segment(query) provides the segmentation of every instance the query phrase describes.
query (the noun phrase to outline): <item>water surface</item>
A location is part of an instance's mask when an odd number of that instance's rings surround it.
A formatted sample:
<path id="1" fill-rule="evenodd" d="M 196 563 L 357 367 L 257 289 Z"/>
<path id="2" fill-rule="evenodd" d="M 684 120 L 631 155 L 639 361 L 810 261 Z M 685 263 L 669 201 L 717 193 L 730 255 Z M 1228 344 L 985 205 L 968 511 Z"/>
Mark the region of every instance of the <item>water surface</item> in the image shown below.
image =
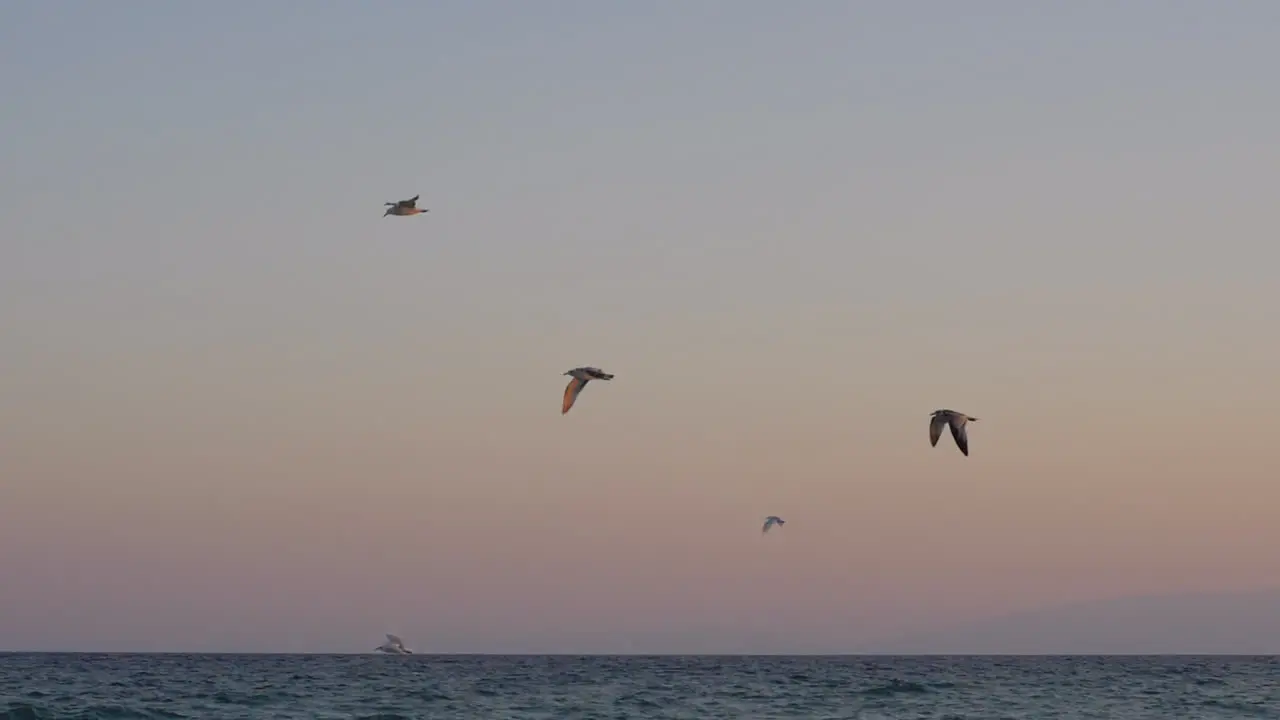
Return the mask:
<path id="1" fill-rule="evenodd" d="M 1280 718 L 1280 659 L 1269 657 L 818 657 L 477 656 L 82 654 L 0 654 L 0 719 L 191 718 L 405 718 L 598 719 L 669 718 L 746 720 L 772 718 L 840 719 L 935 718 L 953 720 L 1056 718 L 1159 718 L 1163 720 L 1196 720 L 1212 718 Z"/>

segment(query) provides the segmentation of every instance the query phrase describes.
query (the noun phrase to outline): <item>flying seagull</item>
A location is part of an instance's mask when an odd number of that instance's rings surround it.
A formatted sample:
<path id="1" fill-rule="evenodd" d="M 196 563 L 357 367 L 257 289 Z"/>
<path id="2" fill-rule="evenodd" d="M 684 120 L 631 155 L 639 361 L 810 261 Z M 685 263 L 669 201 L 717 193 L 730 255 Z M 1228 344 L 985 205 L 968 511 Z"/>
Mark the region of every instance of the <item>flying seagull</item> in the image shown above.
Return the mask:
<path id="1" fill-rule="evenodd" d="M 376 651 L 390 654 L 405 655 L 414 653 L 405 647 L 402 641 L 398 636 L 391 634 L 386 634 L 386 642 L 374 649 Z"/>
<path id="2" fill-rule="evenodd" d="M 403 200 L 393 203 L 389 202 L 383 204 L 389 207 L 383 217 L 390 215 L 406 216 L 429 212 L 425 209 L 420 209 L 416 207 L 416 203 L 421 195 L 416 195 L 412 198 L 407 200 Z"/>
<path id="3" fill-rule="evenodd" d="M 929 429 L 931 445 L 936 447 L 944 425 L 949 425 L 951 434 L 961 452 L 967 457 L 969 453 L 966 429 L 966 423 L 979 419 L 952 410 L 940 409 L 932 413 Z"/>
<path id="4" fill-rule="evenodd" d="M 562 404 L 562 415 L 567 413 L 574 404 L 579 394 L 588 382 L 593 379 L 606 380 L 612 380 L 614 376 L 594 367 L 579 367 L 562 374 L 573 377 L 565 389 Z"/>
<path id="5" fill-rule="evenodd" d="M 767 533 L 773 525 L 781 526 L 785 524 L 785 521 L 779 517 L 770 515 L 766 518 L 762 529 L 762 533 Z"/>

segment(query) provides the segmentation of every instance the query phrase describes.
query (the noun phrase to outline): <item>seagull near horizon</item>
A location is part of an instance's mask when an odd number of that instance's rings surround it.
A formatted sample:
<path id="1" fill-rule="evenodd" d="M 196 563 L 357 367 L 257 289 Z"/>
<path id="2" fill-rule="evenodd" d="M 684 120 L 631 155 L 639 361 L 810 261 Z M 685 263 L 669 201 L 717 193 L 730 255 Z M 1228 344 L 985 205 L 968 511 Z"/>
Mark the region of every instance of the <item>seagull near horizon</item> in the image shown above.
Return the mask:
<path id="1" fill-rule="evenodd" d="M 781 517 L 771 515 L 767 517 L 762 529 L 762 533 L 768 533 L 773 525 L 781 526 L 785 524 L 785 522 Z"/>
<path id="2" fill-rule="evenodd" d="M 389 654 L 406 655 L 415 653 L 405 647 L 402 640 L 398 636 L 391 634 L 386 634 L 386 641 L 375 649 L 375 651 Z"/>
<path id="3" fill-rule="evenodd" d="M 949 425 L 951 434 L 960 451 L 967 457 L 969 453 L 966 426 L 967 422 L 975 422 L 979 419 L 966 414 L 946 409 L 940 409 L 932 413 L 929 429 L 931 446 L 936 447 L 944 425 Z"/>
<path id="4" fill-rule="evenodd" d="M 416 203 L 420 196 L 416 194 L 413 198 L 392 203 L 391 202 L 383 203 L 388 207 L 383 217 L 390 215 L 407 216 L 429 212 L 425 209 L 420 209 L 416 207 Z"/>
<path id="5" fill-rule="evenodd" d="M 573 377 L 564 390 L 562 405 L 562 415 L 566 414 L 573 406 L 579 394 L 590 380 L 595 379 L 608 381 L 614 378 L 613 374 L 606 373 L 598 368 L 589 367 L 579 367 L 562 374 Z"/>

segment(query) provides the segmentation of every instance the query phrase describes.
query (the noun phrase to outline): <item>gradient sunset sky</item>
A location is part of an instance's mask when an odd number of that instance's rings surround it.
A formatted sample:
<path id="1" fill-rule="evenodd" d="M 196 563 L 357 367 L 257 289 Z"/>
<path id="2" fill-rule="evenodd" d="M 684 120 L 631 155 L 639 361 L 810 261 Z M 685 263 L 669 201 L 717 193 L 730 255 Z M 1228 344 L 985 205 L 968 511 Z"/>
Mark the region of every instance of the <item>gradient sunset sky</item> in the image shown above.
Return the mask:
<path id="1" fill-rule="evenodd" d="M 899 633 L 1059 603 L 1141 594 L 1250 590 L 1279 584 L 1280 251 L 1276 195 L 1280 182 L 1280 2 L 1247 1 L 689 2 L 39 2 L 0 2 L 0 434 L 0 650 L 368 651 L 390 631 L 426 652 L 841 652 Z M 928 413 L 943 406 L 976 415 L 966 459 L 948 438 L 929 448 Z M 595 364 L 618 377 L 588 386 L 569 415 L 559 415 L 565 370 Z M 426 216 L 382 219 L 383 203 L 421 193 Z M 762 538 L 759 525 L 772 513 L 788 522 Z"/>

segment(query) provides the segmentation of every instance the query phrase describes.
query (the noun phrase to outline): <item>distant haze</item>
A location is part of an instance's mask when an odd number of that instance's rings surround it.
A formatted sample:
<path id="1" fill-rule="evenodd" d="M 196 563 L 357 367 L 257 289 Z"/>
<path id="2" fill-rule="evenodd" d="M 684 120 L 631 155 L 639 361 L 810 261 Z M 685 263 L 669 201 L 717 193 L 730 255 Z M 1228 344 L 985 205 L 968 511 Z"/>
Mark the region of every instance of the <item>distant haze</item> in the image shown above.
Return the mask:
<path id="1" fill-rule="evenodd" d="M 1265 655 L 1280 654 L 1280 590 L 1235 594 L 1203 594 L 1131 597 L 1046 608 L 973 622 L 943 630 L 911 634 L 870 645 L 868 651 L 898 654 L 1242 654 Z"/>
<path id="2" fill-rule="evenodd" d="M 177 3 L 125 0 L 117 3 L 0 2 L 0 603 L 0 650 L 368 651 L 392 631 L 418 652 L 851 652 L 988 618 L 1114 598 L 1244 593 L 1279 586 L 1280 231 L 1280 3 L 1265 1 L 880 2 L 727 0 L 632 2 Z M 1155 633 L 1121 634 L 1110 621 L 1045 619 L 926 642 L 919 648 L 1068 649 L 1101 632 L 1111 648 L 1254 648 L 1280 628 L 1275 614 L 1237 612 L 1226 631 L 1209 603 Z M 942 407 L 972 414 L 971 457 L 928 441 L 929 413 Z M 583 364 L 614 372 L 559 414 L 566 370 Z M 383 203 L 419 195 L 426 215 L 383 218 Z M 762 536 L 767 514 L 788 522 Z"/>

